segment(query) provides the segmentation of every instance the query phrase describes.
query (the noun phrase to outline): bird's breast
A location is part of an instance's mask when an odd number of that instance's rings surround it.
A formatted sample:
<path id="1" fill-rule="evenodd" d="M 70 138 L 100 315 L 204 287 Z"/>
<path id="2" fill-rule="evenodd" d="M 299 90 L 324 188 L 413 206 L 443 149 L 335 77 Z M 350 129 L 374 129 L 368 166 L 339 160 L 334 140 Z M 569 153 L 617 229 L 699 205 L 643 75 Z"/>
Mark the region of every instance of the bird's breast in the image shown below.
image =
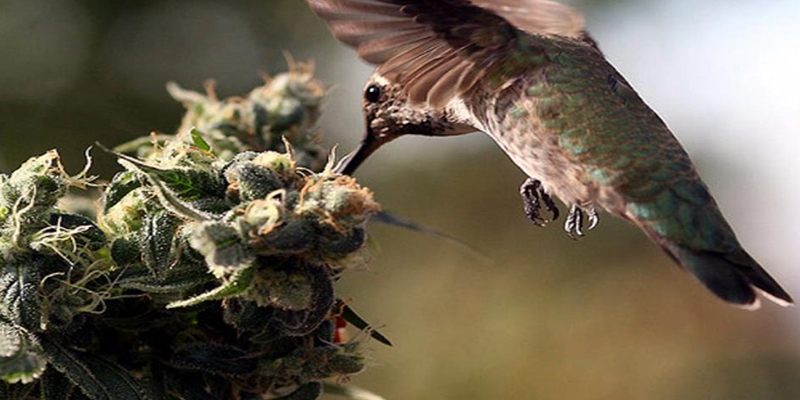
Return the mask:
<path id="1" fill-rule="evenodd" d="M 479 128 L 490 136 L 509 157 L 525 174 L 542 182 L 548 192 L 556 195 L 567 204 L 590 205 L 597 189 L 585 179 L 586 173 L 583 167 L 567 158 L 559 142 L 559 135 L 551 129 L 551 118 L 542 117 L 541 110 L 547 108 L 546 99 L 529 98 L 513 100 L 506 100 L 500 95 L 485 109 L 484 122 Z"/>

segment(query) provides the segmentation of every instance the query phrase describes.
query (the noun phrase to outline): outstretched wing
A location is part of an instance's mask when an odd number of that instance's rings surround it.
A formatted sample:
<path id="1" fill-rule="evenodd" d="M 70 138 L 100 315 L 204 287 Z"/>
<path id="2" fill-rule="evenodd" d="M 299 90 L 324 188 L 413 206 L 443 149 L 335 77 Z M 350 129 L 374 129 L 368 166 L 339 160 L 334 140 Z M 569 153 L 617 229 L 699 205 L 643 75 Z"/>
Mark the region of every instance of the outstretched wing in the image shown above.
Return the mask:
<path id="1" fill-rule="evenodd" d="M 345 0 L 308 0 L 312 10 L 326 21 L 334 35 L 343 42 L 357 49 L 358 55 L 367 62 L 379 65 L 379 73 L 387 79 L 401 84 L 406 91 L 412 104 L 426 103 L 435 107 L 443 106 L 455 95 L 468 91 L 482 78 L 485 71 L 519 45 L 519 40 L 522 35 L 557 36 L 588 41 L 581 16 L 565 5 L 544 0 Z"/>

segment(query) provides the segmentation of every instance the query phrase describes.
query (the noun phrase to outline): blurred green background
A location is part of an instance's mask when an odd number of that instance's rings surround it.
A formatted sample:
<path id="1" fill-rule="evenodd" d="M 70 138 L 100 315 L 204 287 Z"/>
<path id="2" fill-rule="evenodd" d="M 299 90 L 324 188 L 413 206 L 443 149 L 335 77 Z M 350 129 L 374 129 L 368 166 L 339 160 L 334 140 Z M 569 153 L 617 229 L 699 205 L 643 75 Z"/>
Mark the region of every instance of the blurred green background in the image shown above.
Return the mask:
<path id="1" fill-rule="evenodd" d="M 396 345 L 392 349 L 368 341 L 371 367 L 353 381 L 392 399 L 800 399 L 799 312 L 766 304 L 760 312 L 746 312 L 720 303 L 633 228 L 606 215 L 598 229 L 579 242 L 568 240 L 558 224 L 539 230 L 525 219 L 517 190 L 524 177 L 486 137 L 476 134 L 453 139 L 405 138 L 379 151 L 358 174 L 361 182 L 371 187 L 385 208 L 462 239 L 484 253 L 491 261 L 448 242 L 377 224 L 369 228 L 375 248 L 371 269 L 347 274 L 338 288 L 364 317 L 380 326 Z M 320 77 L 335 86 L 321 125 L 326 144 L 353 148 L 361 136 L 360 93 L 371 68 L 357 61 L 353 52 L 336 43 L 301 0 L 180 1 L 0 0 L 0 170 L 9 171 L 30 156 L 57 146 L 71 172 L 80 170 L 84 149 L 98 141 L 110 146 L 155 130 L 169 133 L 178 127 L 183 108 L 166 95 L 164 83 L 171 80 L 198 90 L 207 78 L 217 79 L 220 97 L 244 93 L 261 82 L 259 71 L 275 73 L 285 70 L 284 49 L 300 60 L 315 59 Z M 800 195 L 800 107 L 796 49 L 800 47 L 800 4 L 791 0 L 766 2 L 710 0 L 704 1 L 573 1 L 587 16 L 587 24 L 611 60 L 669 124 L 686 146 L 746 247 L 796 296 L 800 291 L 800 252 L 796 200 Z M 97 151 L 94 171 L 108 177 L 117 168 L 110 157 Z"/>

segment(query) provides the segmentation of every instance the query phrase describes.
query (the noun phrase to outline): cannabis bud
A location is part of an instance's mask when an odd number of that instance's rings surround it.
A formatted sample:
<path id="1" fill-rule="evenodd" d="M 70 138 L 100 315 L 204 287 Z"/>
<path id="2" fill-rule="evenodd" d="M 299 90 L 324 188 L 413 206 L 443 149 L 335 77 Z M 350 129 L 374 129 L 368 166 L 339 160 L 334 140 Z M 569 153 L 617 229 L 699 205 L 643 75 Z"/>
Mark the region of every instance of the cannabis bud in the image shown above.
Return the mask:
<path id="1" fill-rule="evenodd" d="M 361 340 L 347 340 L 340 334 L 347 321 L 383 343 L 389 343 L 336 296 L 334 284 L 345 270 L 364 264 L 367 221 L 380 210 L 371 192 L 349 177 L 338 174 L 333 155 L 324 163 L 325 152 L 316 143 L 313 131 L 325 91 L 306 65 L 298 65 L 242 98 L 218 100 L 211 90 L 206 96 L 169 85 L 173 96 L 188 105 L 183 124 L 176 135 L 152 135 L 118 147 L 114 153 L 124 169 L 109 180 L 98 202 L 69 193 L 70 187 L 93 187 L 85 171 L 73 178 L 65 172 L 55 151 L 31 159 L 10 175 L 0 175 L 0 357 L 0 399 L 67 399 L 75 396 L 96 400 L 127 399 L 254 398 L 315 399 L 325 390 L 356 394 L 326 381 L 360 372 L 364 367 Z"/>

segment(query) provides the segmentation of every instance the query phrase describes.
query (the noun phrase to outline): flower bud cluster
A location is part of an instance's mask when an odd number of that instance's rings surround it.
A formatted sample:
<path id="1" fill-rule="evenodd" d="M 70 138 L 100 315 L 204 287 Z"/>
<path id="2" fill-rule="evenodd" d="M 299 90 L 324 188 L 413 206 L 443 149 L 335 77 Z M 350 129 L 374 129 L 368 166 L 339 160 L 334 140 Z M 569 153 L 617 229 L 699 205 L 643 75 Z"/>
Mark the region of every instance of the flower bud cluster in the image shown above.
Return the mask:
<path id="1" fill-rule="evenodd" d="M 265 78 L 265 84 L 254 89 L 247 96 L 218 99 L 212 83 L 207 84 L 207 94 L 184 89 L 172 81 L 166 87 L 174 99 L 183 103 L 187 111 L 177 132 L 188 132 L 192 129 L 200 130 L 221 160 L 229 160 L 243 150 L 261 151 L 266 150 L 286 151 L 282 138 L 288 139 L 296 148 L 295 157 L 299 165 L 317 170 L 323 166 L 325 149 L 318 145 L 315 128 L 321 113 L 321 107 L 328 90 L 313 75 L 313 68 L 310 64 L 290 62 L 290 70 L 271 78 Z M 118 151 L 147 159 L 161 158 L 159 146 L 153 146 L 153 138 L 142 138 L 117 147 Z M 160 144 L 169 139 L 171 135 L 155 135 L 155 143 Z"/>
<path id="2" fill-rule="evenodd" d="M 57 207 L 58 201 L 66 195 L 69 186 L 87 184 L 89 179 L 68 176 L 61 165 L 58 153 L 53 150 L 41 156 L 31 158 L 10 175 L 0 174 L 0 299 L 0 379 L 13 383 L 27 383 L 36 380 L 45 370 L 47 362 L 41 343 L 42 335 L 68 335 L 85 328 L 85 313 L 97 311 L 102 301 L 101 287 L 102 276 L 98 253 L 106 244 L 106 236 L 93 222 L 83 216 L 67 213 Z"/>
<path id="3" fill-rule="evenodd" d="M 64 398 L 117 399 L 256 398 L 316 399 L 321 394 L 324 380 L 346 377 L 365 368 L 359 340 L 344 340 L 339 330 L 349 322 L 386 344 L 388 340 L 370 328 L 335 294 L 334 284 L 344 270 L 363 264 L 366 238 L 365 224 L 380 210 L 370 191 L 349 177 L 337 174 L 332 156 L 325 165 L 324 154 L 311 135 L 325 90 L 312 76 L 310 67 L 299 65 L 252 91 L 247 97 L 218 100 L 211 91 L 207 96 L 170 86 L 172 95 L 187 104 L 187 113 L 178 135 L 154 135 L 125 144 L 116 154 L 124 170 L 110 179 L 95 210 L 88 201 L 66 194 L 69 186 L 87 186 L 88 178 L 67 176 L 54 151 L 30 160 L 11 175 L 0 175 L 0 354 L 0 379 L 13 385 L 0 385 L 0 398 Z M 32 395 L 14 396 L 7 390 L 18 390 Z"/>
<path id="4" fill-rule="evenodd" d="M 364 366 L 354 344 L 341 346 L 326 338 L 332 334 L 331 317 L 336 314 L 333 282 L 348 265 L 344 260 L 363 249 L 365 242 L 365 223 L 380 209 L 369 190 L 358 185 L 354 179 L 334 173 L 332 160 L 323 171 L 317 173 L 297 165 L 292 146 L 286 143 L 287 152 L 242 152 L 227 162 L 195 144 L 205 140 L 191 135 L 179 135 L 164 147 L 184 150 L 171 153 L 182 162 L 163 160 L 156 163 L 122 156 L 120 160 L 127 170 L 117 175 L 106 191 L 105 213 L 100 217 L 105 227 L 119 235 L 111 245 L 111 255 L 116 263 L 128 267 L 117 283 L 121 286 L 146 292 L 169 309 L 191 308 L 221 299 L 225 322 L 241 331 L 239 338 L 259 339 L 235 350 L 250 354 L 268 353 L 275 343 L 288 341 L 298 346 L 293 352 L 278 359 L 254 358 L 270 368 L 257 368 L 247 376 L 259 382 L 258 388 L 311 382 L 331 376 L 356 372 Z M 210 357 L 222 350 L 204 343 Z M 293 365 L 291 378 L 284 375 L 286 363 Z M 309 354 L 319 354 L 311 362 L 305 359 Z M 298 339 L 309 336 L 317 339 L 303 341 Z M 189 361 L 183 361 L 186 368 L 191 368 Z M 213 370 L 214 362 L 204 369 Z"/>

